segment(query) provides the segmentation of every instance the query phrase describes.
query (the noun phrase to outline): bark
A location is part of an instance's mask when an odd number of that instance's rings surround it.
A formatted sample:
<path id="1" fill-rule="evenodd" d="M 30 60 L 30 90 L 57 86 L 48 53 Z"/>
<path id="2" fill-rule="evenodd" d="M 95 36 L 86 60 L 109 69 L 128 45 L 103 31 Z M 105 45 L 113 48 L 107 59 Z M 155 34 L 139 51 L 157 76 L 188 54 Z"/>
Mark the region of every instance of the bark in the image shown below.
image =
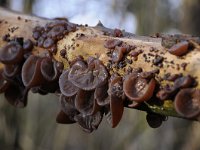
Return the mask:
<path id="1" fill-rule="evenodd" d="M 182 35 L 170 36 L 166 35 L 144 36 L 137 36 L 133 34 L 123 31 L 123 37 L 117 37 L 112 35 L 115 34 L 116 30 L 109 29 L 105 27 L 100 24 L 94 27 L 84 26 L 78 26 L 76 31 L 70 33 L 63 38 L 57 42 L 57 53 L 53 57 L 58 61 L 64 63 L 64 68 L 66 69 L 70 67 L 70 63 L 80 55 L 86 60 L 90 56 L 99 58 L 108 69 L 110 75 L 117 73 L 124 78 L 130 68 L 142 68 L 144 72 L 150 72 L 153 70 L 159 70 L 159 73 L 155 75 L 156 82 L 161 87 L 167 84 L 171 85 L 173 82 L 164 79 L 165 74 L 181 74 L 184 76 L 190 75 L 190 76 L 194 77 L 197 84 L 195 87 L 196 89 L 200 89 L 199 81 L 200 83 L 200 69 L 198 69 L 200 64 L 200 54 L 199 50 L 200 46 L 198 42 L 199 38 L 186 35 Z M 9 11 L 8 11 L 0 7 L 0 37 L 2 37 L 9 32 L 10 38 L 17 37 L 22 37 L 25 39 L 30 39 L 34 41 L 33 37 L 32 39 L 33 28 L 37 26 L 45 26 L 46 23 L 56 21 L 48 19 L 36 17 Z M 122 41 L 122 42 L 132 46 L 133 50 L 126 55 L 125 59 L 133 62 L 127 63 L 125 60 L 125 66 L 121 67 L 114 63 L 113 66 L 109 67 L 111 58 L 108 54 L 109 50 L 104 46 L 107 40 L 113 40 L 113 39 Z M 167 116 L 180 117 L 188 119 L 188 118 L 181 115 L 176 112 L 174 108 L 174 99 L 169 98 L 161 103 L 157 104 L 152 101 L 146 101 L 139 107 L 134 108 L 136 109 L 151 112 Z M 187 40 L 192 48 L 190 52 L 183 56 L 172 55 L 169 51 L 168 47 L 171 40 L 173 44 L 173 42 L 178 40 Z M 34 45 L 33 55 L 38 55 L 38 53 L 41 53 L 45 50 Z M 65 58 L 62 57 L 60 53 L 62 49 L 66 49 L 67 51 Z M 0 47 L 4 46 L 7 42 L 0 38 Z M 138 52 L 138 57 L 133 56 L 132 51 Z M 197 120 L 197 118 L 189 118 L 193 120 Z M 0 64 L 0 68 L 4 66 L 3 64 Z M 85 35 L 83 36 L 77 36 L 78 35 Z"/>

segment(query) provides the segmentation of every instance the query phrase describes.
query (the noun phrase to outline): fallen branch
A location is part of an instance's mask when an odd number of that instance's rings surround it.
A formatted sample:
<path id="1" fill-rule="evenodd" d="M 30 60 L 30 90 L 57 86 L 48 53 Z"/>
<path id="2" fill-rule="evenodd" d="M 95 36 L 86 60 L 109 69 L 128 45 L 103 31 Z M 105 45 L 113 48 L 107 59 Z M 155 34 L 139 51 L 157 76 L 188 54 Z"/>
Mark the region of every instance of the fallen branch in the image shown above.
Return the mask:
<path id="1" fill-rule="evenodd" d="M 199 89 L 200 73 L 198 68 L 200 64 L 200 51 L 199 38 L 186 35 L 163 35 L 159 34 L 149 37 L 137 36 L 118 29 L 109 29 L 103 26 L 100 22 L 94 27 L 90 27 L 86 25 L 79 25 L 68 22 L 66 19 L 60 18 L 52 20 L 11 12 L 4 9 L 0 8 L 0 41 L 1 80 L 0 91 L 5 93 L 5 96 L 9 103 L 18 107 L 25 107 L 27 103 L 27 94 L 30 89 L 33 92 L 42 94 L 55 93 L 60 96 L 61 110 L 57 118 L 57 122 L 62 123 L 73 123 L 78 122 L 86 131 L 90 132 L 97 128 L 105 113 L 112 127 L 116 127 L 122 116 L 124 107 L 142 110 L 147 112 L 147 121 L 151 127 L 157 127 L 166 119 L 165 116 L 179 117 L 198 121 L 200 113 L 200 91 Z"/>

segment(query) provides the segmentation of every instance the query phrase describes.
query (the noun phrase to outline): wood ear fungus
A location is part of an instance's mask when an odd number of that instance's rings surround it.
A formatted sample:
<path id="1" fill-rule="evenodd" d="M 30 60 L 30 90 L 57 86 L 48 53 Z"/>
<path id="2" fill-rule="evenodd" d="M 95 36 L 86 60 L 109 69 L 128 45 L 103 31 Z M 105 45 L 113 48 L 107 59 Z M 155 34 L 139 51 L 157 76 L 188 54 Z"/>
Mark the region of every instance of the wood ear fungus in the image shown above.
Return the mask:
<path id="1" fill-rule="evenodd" d="M 68 119 L 65 121 L 68 121 L 68 123 L 75 123 L 74 116 L 78 115 L 79 113 L 76 109 L 74 103 L 74 98 L 76 97 L 69 97 L 71 98 L 65 97 L 65 96 L 61 94 L 60 97 L 60 99 L 61 111 L 64 112 L 64 113 Z"/>
<path id="2" fill-rule="evenodd" d="M 122 87 L 123 86 L 122 83 L 122 78 L 118 76 L 116 77 L 114 77 L 111 82 L 109 88 L 110 107 L 110 112 L 111 118 L 110 118 L 111 120 L 110 121 L 112 128 L 116 127 L 120 121 L 122 117 L 124 109 L 122 95 L 123 90 Z"/>
<path id="3" fill-rule="evenodd" d="M 135 73 L 133 73 L 129 75 L 125 78 L 123 85 L 123 89 L 125 94 L 130 100 L 138 102 L 141 102 L 149 100 L 152 96 L 155 88 L 156 83 L 155 79 L 152 78 L 149 82 L 147 80 L 137 76 Z"/>
<path id="4" fill-rule="evenodd" d="M 56 122 L 62 124 L 72 124 L 76 122 L 74 121 L 73 121 L 68 117 L 70 116 L 66 115 L 63 111 L 60 111 L 57 116 L 56 118 Z"/>
<path id="5" fill-rule="evenodd" d="M 77 94 L 75 100 L 75 105 L 76 109 L 84 115 L 89 115 L 93 114 L 99 110 L 99 108 L 94 98 L 94 91 L 85 91 L 80 89 Z"/>
<path id="6" fill-rule="evenodd" d="M 17 74 L 20 74 L 21 69 L 20 65 L 17 64 L 13 65 L 15 64 L 11 65 L 5 65 L 3 71 L 3 73 L 6 77 L 11 78 L 15 77 Z"/>
<path id="7" fill-rule="evenodd" d="M 122 41 L 115 39 L 109 39 L 111 40 L 107 40 L 104 45 L 104 47 L 110 49 L 114 49 L 116 45 L 117 46 L 118 46 L 122 44 Z"/>
<path id="8" fill-rule="evenodd" d="M 108 88 L 108 83 L 105 83 L 105 84 L 101 86 L 96 88 L 95 90 L 94 97 L 97 102 L 98 105 L 103 106 L 108 105 L 110 103 L 110 99 L 108 97 L 108 92 L 107 94 Z"/>
<path id="9" fill-rule="evenodd" d="M 2 93 L 6 91 L 6 90 L 9 86 L 9 82 L 7 80 L 6 81 L 2 75 L 3 71 L 1 68 L 0 73 L 0 93 Z"/>
<path id="10" fill-rule="evenodd" d="M 72 67 L 69 72 L 68 78 L 73 84 L 81 89 L 86 90 L 93 90 L 97 87 L 103 85 L 106 81 L 107 83 L 108 73 L 106 69 L 103 65 L 99 60 L 95 60 L 88 64 L 88 68 L 83 62 L 80 61 L 76 62 Z"/>
<path id="11" fill-rule="evenodd" d="M 41 84 L 45 81 L 43 77 L 40 69 L 41 63 L 41 61 L 42 59 L 36 56 L 33 56 L 33 55 L 29 57 L 25 62 L 22 68 L 22 80 L 24 85 L 29 88 L 36 86 L 42 85 Z"/>
<path id="12" fill-rule="evenodd" d="M 68 80 L 68 76 L 69 70 L 65 70 L 67 71 L 64 71 L 61 75 L 59 79 L 59 84 L 60 90 L 62 94 L 68 97 L 73 96 L 78 92 L 78 88 Z"/>
<path id="13" fill-rule="evenodd" d="M 193 118 L 200 114 L 200 90 L 193 88 L 188 88 L 184 89 L 181 89 L 178 93 L 175 98 L 174 105 L 175 103 L 175 108 L 176 110 L 181 116 L 189 118 Z"/>
<path id="14" fill-rule="evenodd" d="M 152 113 L 148 113 L 146 116 L 147 123 L 148 123 L 150 127 L 155 128 L 156 128 L 160 127 L 163 121 L 163 119 L 164 117 L 158 114 Z"/>
<path id="15" fill-rule="evenodd" d="M 101 122 L 103 117 L 103 113 L 100 111 L 98 111 L 98 112 L 92 115 L 88 115 L 90 116 L 80 114 L 75 116 L 75 122 L 76 120 L 78 124 L 82 127 L 84 131 L 90 133 L 94 130 L 96 130 Z"/>
<path id="16" fill-rule="evenodd" d="M 28 89 L 26 89 L 23 87 L 17 86 L 19 85 L 11 84 L 7 90 L 5 92 L 5 97 L 8 102 L 12 105 L 16 107 L 18 107 L 22 108 L 26 106 L 27 104 L 27 99 Z"/>
<path id="17" fill-rule="evenodd" d="M 13 41 L 9 43 L 2 48 L 0 50 L 0 61 L 5 64 L 13 64 L 20 63 L 23 59 L 23 49 L 21 45 L 18 43 Z"/>
<path id="18" fill-rule="evenodd" d="M 56 63 L 55 65 L 56 62 L 52 62 L 54 61 L 50 58 L 47 57 L 43 58 L 42 57 L 41 63 L 41 67 L 40 65 L 41 72 L 44 78 L 48 81 L 54 81 L 58 78 L 59 74 L 56 67 Z"/>
<path id="19" fill-rule="evenodd" d="M 187 53 L 189 51 L 188 47 L 189 49 L 189 42 L 185 41 L 183 41 L 181 42 L 176 44 L 172 46 L 169 50 L 170 53 L 177 56 L 181 56 Z"/>

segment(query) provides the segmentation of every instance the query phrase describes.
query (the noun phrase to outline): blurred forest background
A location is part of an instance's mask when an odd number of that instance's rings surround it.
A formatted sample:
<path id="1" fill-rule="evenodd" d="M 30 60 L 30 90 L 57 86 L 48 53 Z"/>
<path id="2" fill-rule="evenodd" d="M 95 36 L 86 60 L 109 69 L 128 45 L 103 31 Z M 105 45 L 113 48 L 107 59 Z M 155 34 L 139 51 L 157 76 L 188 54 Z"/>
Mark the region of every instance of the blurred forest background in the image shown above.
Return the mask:
<path id="1" fill-rule="evenodd" d="M 101 124 L 97 130 L 90 134 L 84 133 L 78 125 L 61 125 L 56 123 L 55 119 L 59 109 L 58 98 L 53 95 L 42 96 L 29 92 L 29 102 L 27 108 L 23 109 L 17 109 L 8 104 L 4 99 L 3 95 L 0 96 L 0 150 L 64 150 L 68 149 L 77 150 L 81 150 L 85 149 L 90 150 L 123 150 L 189 150 L 200 150 L 200 124 L 196 122 L 191 122 L 186 120 L 169 117 L 167 121 L 158 129 L 153 129 L 148 126 L 145 119 L 146 113 L 135 110 L 130 110 L 126 109 L 121 122 L 115 129 L 110 128 L 105 119 Z M 49 18 L 62 17 L 67 17 L 70 21 L 81 24 L 96 25 L 99 19 L 106 27 L 113 28 L 120 28 L 139 35 L 151 35 L 158 32 L 167 33 L 185 33 L 200 36 L 200 0 L 112 0 L 0 0 L 0 6 L 26 13 Z"/>

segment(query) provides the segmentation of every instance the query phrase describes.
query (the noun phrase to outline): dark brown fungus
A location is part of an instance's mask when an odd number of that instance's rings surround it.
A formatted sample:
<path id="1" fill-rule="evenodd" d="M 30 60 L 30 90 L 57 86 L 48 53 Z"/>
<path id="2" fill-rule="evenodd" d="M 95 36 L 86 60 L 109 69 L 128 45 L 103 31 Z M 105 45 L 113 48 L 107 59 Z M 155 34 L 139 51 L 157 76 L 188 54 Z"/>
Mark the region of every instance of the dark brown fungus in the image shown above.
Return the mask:
<path id="1" fill-rule="evenodd" d="M 169 50 L 170 53 L 177 56 L 181 56 L 187 53 L 189 51 L 188 47 L 189 49 L 189 42 L 185 41 L 178 43 L 172 46 Z"/>
<path id="2" fill-rule="evenodd" d="M 113 52 L 112 55 L 112 61 L 114 62 L 118 62 L 122 60 L 123 56 L 123 55 L 126 50 L 125 51 L 123 47 L 119 47 L 117 46 Z"/>
<path id="3" fill-rule="evenodd" d="M 75 86 L 68 80 L 68 76 L 69 70 L 65 70 L 67 71 L 64 71 L 61 75 L 59 79 L 59 84 L 60 90 L 62 94 L 69 97 L 75 95 L 77 92 L 78 90 L 79 89 Z"/>
<path id="4" fill-rule="evenodd" d="M 108 83 L 105 83 L 105 84 L 101 86 L 96 88 L 95 91 L 94 96 L 97 101 L 97 104 L 101 106 L 104 106 L 109 104 L 110 103 L 110 99 L 108 97 L 108 92 L 107 94 L 108 88 Z"/>
<path id="5" fill-rule="evenodd" d="M 15 84 L 11 84 L 7 90 L 5 92 L 5 97 L 8 102 L 12 105 L 16 107 L 20 107 L 21 108 L 26 106 L 27 104 L 27 99 L 28 89 L 25 88 L 21 86 Z"/>
<path id="6" fill-rule="evenodd" d="M 113 78 L 109 86 L 109 91 L 110 105 L 111 120 L 110 121 L 112 128 L 116 127 L 120 121 L 122 117 L 124 109 L 123 102 L 123 87 L 122 78 L 118 76 L 117 76 Z"/>
<path id="7" fill-rule="evenodd" d="M 37 42 L 37 44 L 39 47 L 43 47 L 43 45 L 45 38 L 41 37 L 40 36 Z"/>
<path id="8" fill-rule="evenodd" d="M 63 26 L 59 25 L 58 26 L 54 26 L 48 33 L 47 36 L 51 38 L 56 39 L 57 37 L 62 35 L 64 31 L 65 30 Z"/>
<path id="9" fill-rule="evenodd" d="M 21 62 L 23 59 L 23 49 L 21 45 L 16 42 L 13 41 L 9 43 L 0 49 L 0 61 L 5 64 L 15 64 Z"/>
<path id="10" fill-rule="evenodd" d="M 76 109 L 84 115 L 90 115 L 96 113 L 99 109 L 99 107 L 96 102 L 94 98 L 94 91 L 89 91 L 79 90 L 76 96 L 75 101 L 75 105 Z"/>
<path id="11" fill-rule="evenodd" d="M 96 130 L 101 122 L 103 117 L 103 113 L 100 111 L 98 111 L 98 112 L 92 115 L 87 116 L 80 114 L 76 116 L 75 117 L 75 122 L 76 120 L 78 124 L 82 127 L 85 132 L 89 132 L 89 133 L 93 131 L 94 130 Z"/>
<path id="12" fill-rule="evenodd" d="M 24 51 L 28 52 L 32 50 L 33 48 L 33 42 L 29 39 L 27 40 L 25 40 L 23 44 L 23 47 Z"/>
<path id="13" fill-rule="evenodd" d="M 116 47 L 114 46 L 118 46 L 122 44 L 122 41 L 115 39 L 109 39 L 111 40 L 107 40 L 104 45 L 105 48 L 112 49 Z"/>
<path id="14" fill-rule="evenodd" d="M 74 64 L 70 70 L 68 77 L 69 80 L 76 86 L 84 90 L 93 90 L 97 87 L 103 85 L 106 81 L 107 83 L 108 73 L 106 69 L 102 63 L 98 60 L 96 59 L 90 63 L 87 68 L 86 66 L 83 62 L 79 61 Z"/>
<path id="15" fill-rule="evenodd" d="M 3 75 L 4 73 L 5 77 L 12 78 L 16 76 L 16 75 L 21 73 L 21 71 L 20 73 L 21 69 L 20 65 L 17 64 L 13 65 L 15 64 L 11 65 L 5 65 L 3 71 Z"/>
<path id="16" fill-rule="evenodd" d="M 61 111 L 57 114 L 56 121 L 57 123 L 64 124 L 72 124 L 76 122 L 72 120 L 71 120 L 68 115 L 67 115 L 62 111 Z"/>
<path id="17" fill-rule="evenodd" d="M 52 38 L 48 38 L 44 40 L 43 47 L 45 48 L 49 48 L 53 46 L 54 44 L 54 40 L 50 39 Z"/>
<path id="18" fill-rule="evenodd" d="M 162 116 L 158 114 L 152 113 L 148 113 L 146 116 L 147 123 L 148 123 L 150 127 L 155 128 L 156 128 L 160 127 L 163 121 L 163 116 Z"/>
<path id="19" fill-rule="evenodd" d="M 25 86 L 30 88 L 31 87 L 38 86 L 45 82 L 44 78 L 43 77 L 40 69 L 41 63 L 41 61 L 42 59 L 36 56 L 33 56 L 33 55 L 29 57 L 25 62 L 22 68 L 22 79 L 23 83 Z"/>
<path id="20" fill-rule="evenodd" d="M 180 77 L 175 80 L 174 85 L 175 88 L 189 88 L 194 82 L 194 80 L 191 76 L 187 75 L 189 76 Z"/>
<path id="21" fill-rule="evenodd" d="M 75 106 L 74 102 L 75 104 L 75 99 L 74 95 L 73 97 L 65 97 L 65 96 L 61 94 L 60 96 L 60 100 L 61 110 L 62 111 L 68 116 L 68 121 L 69 119 L 70 123 L 74 123 L 75 122 L 74 117 L 75 116 L 79 114 L 80 113 L 76 110 Z"/>
<path id="22" fill-rule="evenodd" d="M 48 81 L 53 81 L 57 79 L 58 77 L 58 73 L 55 67 L 54 68 L 54 63 L 52 59 L 50 58 L 44 57 L 46 58 L 42 58 L 40 69 L 41 69 L 41 72 L 44 78 Z"/>
<path id="23" fill-rule="evenodd" d="M 119 29 L 114 29 L 114 36 L 117 37 L 123 37 L 123 34 L 121 30 Z"/>
<path id="24" fill-rule="evenodd" d="M 125 78 L 123 85 L 123 89 L 125 94 L 130 100 L 138 102 L 141 102 L 149 100 L 152 96 L 155 88 L 156 83 L 155 79 L 152 78 L 149 82 L 147 80 L 137 76 L 135 73 L 133 73 L 129 75 Z"/>
<path id="25" fill-rule="evenodd" d="M 9 86 L 9 82 L 7 80 L 6 81 L 2 75 L 3 71 L 4 70 L 0 69 L 0 93 L 2 93 L 6 91 L 6 90 Z"/>
<path id="26" fill-rule="evenodd" d="M 42 34 L 38 31 L 33 31 L 33 33 L 32 37 L 36 40 L 38 40 L 41 35 Z"/>
<path id="27" fill-rule="evenodd" d="M 184 89 L 181 89 L 176 96 L 175 99 L 174 103 L 176 111 L 177 111 L 177 113 L 184 117 L 189 118 L 193 118 L 197 116 L 199 113 L 200 115 L 200 90 L 193 88 L 188 88 Z"/>

